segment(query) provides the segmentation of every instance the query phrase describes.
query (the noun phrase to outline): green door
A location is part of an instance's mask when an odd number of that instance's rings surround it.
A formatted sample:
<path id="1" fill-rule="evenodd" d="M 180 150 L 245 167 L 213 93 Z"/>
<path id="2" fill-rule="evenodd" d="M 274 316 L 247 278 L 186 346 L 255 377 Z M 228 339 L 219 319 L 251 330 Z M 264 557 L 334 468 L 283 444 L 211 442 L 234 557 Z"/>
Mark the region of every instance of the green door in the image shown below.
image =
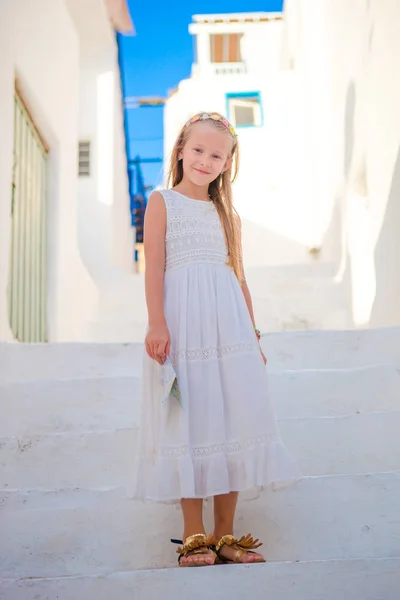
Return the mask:
<path id="1" fill-rule="evenodd" d="M 16 339 L 22 342 L 47 342 L 46 325 L 46 198 L 46 166 L 47 150 L 18 92 L 16 92 L 14 106 L 14 156 L 11 205 L 11 239 L 8 299 L 10 327 Z"/>

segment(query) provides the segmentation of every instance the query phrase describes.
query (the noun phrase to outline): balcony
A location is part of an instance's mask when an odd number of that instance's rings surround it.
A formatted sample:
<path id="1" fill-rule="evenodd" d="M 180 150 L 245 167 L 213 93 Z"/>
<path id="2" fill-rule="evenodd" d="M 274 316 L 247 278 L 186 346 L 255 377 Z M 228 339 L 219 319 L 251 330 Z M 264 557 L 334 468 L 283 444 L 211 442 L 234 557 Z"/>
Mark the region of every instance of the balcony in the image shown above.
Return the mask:
<path id="1" fill-rule="evenodd" d="M 246 73 L 246 67 L 245 63 L 241 62 L 225 62 L 223 63 L 211 63 L 210 65 L 216 75 L 237 75 Z"/>
<path id="2" fill-rule="evenodd" d="M 209 76 L 236 75 L 244 75 L 247 71 L 245 62 L 223 62 L 213 63 L 209 63 L 200 65 L 195 63 L 192 66 L 192 77 L 205 76 L 205 75 Z"/>

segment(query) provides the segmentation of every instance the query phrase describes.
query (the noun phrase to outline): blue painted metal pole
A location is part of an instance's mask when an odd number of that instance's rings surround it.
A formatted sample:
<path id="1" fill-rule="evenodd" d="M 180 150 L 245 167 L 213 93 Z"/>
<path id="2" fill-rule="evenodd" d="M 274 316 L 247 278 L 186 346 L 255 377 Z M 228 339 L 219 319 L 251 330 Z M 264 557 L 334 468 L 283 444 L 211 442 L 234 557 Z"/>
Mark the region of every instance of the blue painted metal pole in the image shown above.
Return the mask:
<path id="1" fill-rule="evenodd" d="M 122 35 L 118 33 L 116 35 L 118 54 L 118 60 L 120 75 L 122 100 L 123 120 L 124 124 L 125 146 L 127 165 L 128 186 L 130 201 L 130 205 L 131 225 L 135 227 L 134 208 L 134 174 L 130 165 L 131 161 L 131 151 L 129 141 L 129 135 L 127 114 L 127 110 L 125 106 L 126 88 L 125 71 L 124 73 L 122 54 L 122 44 L 121 46 Z M 138 258 L 136 248 L 133 249 L 134 255 L 134 261 L 137 262 Z"/>

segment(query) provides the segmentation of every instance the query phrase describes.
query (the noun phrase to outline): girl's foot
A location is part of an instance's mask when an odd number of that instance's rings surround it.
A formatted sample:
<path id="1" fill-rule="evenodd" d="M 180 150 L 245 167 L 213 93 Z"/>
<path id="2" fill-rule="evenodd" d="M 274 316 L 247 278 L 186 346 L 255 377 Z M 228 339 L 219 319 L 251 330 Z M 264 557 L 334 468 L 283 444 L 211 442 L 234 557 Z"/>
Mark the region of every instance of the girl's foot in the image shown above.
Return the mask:
<path id="1" fill-rule="evenodd" d="M 216 552 L 219 560 L 224 563 L 240 563 L 244 564 L 265 562 L 264 557 L 260 554 L 251 550 L 261 546 L 263 544 L 259 543 L 257 538 L 255 541 L 249 533 L 238 540 L 232 535 L 224 535 L 219 541 L 216 546 Z"/>
<path id="2" fill-rule="evenodd" d="M 216 557 L 214 552 L 205 546 L 201 548 L 201 553 L 194 554 L 189 552 L 186 556 L 182 556 L 181 560 L 179 562 L 179 566 L 209 566 L 214 565 Z"/>
<path id="3" fill-rule="evenodd" d="M 209 566 L 214 565 L 216 558 L 216 554 L 212 548 L 215 544 L 215 539 L 213 535 L 208 537 L 204 534 L 196 534 L 186 538 L 183 547 L 178 548 L 179 557 L 178 560 L 179 566 L 184 567 Z"/>

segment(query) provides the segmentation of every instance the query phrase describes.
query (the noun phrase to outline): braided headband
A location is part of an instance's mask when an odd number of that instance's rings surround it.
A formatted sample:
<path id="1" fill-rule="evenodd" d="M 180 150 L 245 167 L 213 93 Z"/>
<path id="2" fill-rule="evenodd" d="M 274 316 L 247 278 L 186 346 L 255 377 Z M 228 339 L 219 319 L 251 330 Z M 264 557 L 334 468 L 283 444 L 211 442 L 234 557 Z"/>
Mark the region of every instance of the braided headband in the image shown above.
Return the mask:
<path id="1" fill-rule="evenodd" d="M 199 113 L 193 117 L 188 121 L 187 121 L 185 125 L 186 127 L 192 124 L 202 120 L 206 120 L 210 119 L 216 122 L 221 122 L 231 134 L 236 143 L 237 135 L 234 128 L 227 119 L 215 113 Z"/>

